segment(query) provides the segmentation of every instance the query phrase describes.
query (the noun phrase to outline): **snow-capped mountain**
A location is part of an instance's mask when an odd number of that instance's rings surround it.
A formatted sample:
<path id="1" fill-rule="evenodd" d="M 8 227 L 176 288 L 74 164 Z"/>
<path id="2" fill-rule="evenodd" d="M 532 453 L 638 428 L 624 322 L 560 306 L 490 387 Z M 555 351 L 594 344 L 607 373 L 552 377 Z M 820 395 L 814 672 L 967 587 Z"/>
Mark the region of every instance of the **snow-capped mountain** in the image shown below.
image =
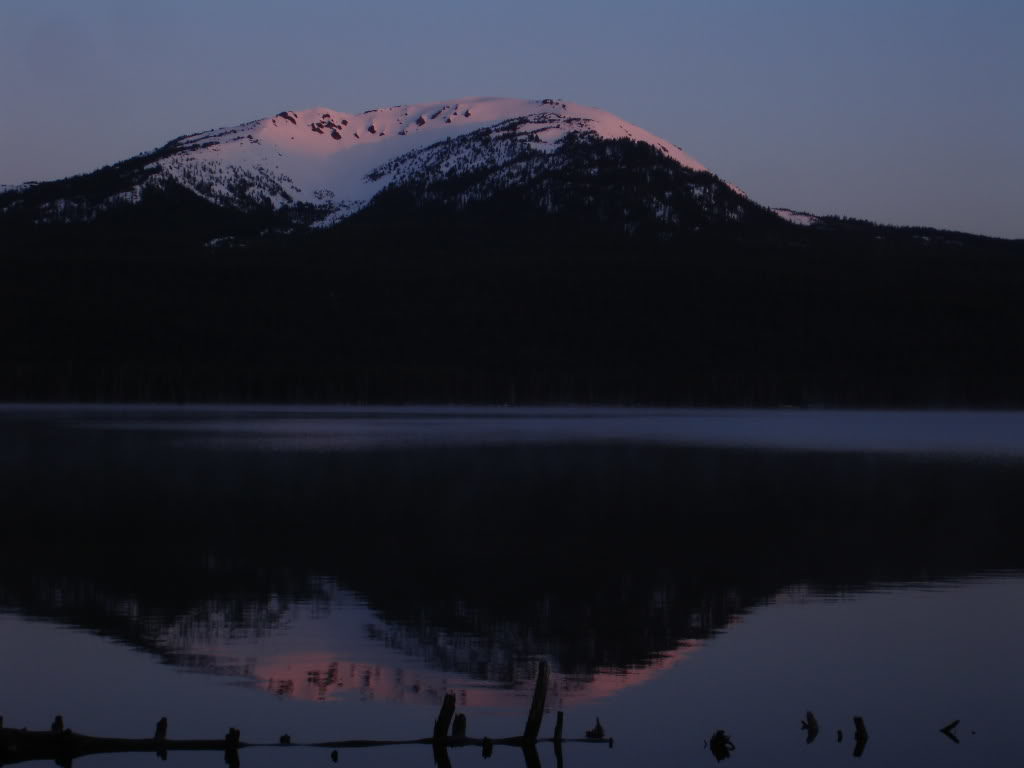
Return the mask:
<path id="1" fill-rule="evenodd" d="M 429 167 L 435 174 L 467 173 L 486 165 L 504 165 L 522 148 L 551 154 L 568 134 L 582 134 L 603 139 L 628 138 L 650 144 L 685 168 L 707 170 L 683 151 L 644 130 L 601 110 L 549 99 L 541 101 L 489 98 L 383 108 L 353 115 L 324 108 L 287 112 L 236 127 L 187 136 L 173 143 L 178 151 L 161 162 L 162 173 L 216 202 L 242 194 L 257 200 L 268 196 L 276 207 L 298 202 L 324 206 L 331 221 L 362 208 L 385 186 Z M 445 151 L 451 141 L 470 134 L 472 141 L 460 142 L 459 151 L 450 156 Z"/>
<path id="2" fill-rule="evenodd" d="M 636 170 L 637 160 L 628 161 L 620 152 L 628 145 L 644 146 L 648 152 L 641 164 L 655 163 L 672 177 L 613 205 L 635 208 L 667 225 L 693 224 L 693 204 L 711 219 L 740 220 L 751 210 L 764 211 L 734 186 L 721 181 L 680 148 L 606 111 L 555 99 L 472 98 L 452 101 L 390 107 L 352 114 L 327 108 L 287 111 L 239 125 L 179 137 L 155 151 L 77 179 L 86 180 L 103 173 L 102 180 L 61 187 L 59 181 L 32 187 L 34 204 L 14 190 L 0 197 L 0 212 L 29 208 L 35 221 L 87 221 L 113 207 L 139 203 L 148 192 L 172 187 L 186 190 L 216 206 L 243 211 L 258 210 L 295 211 L 307 225 L 329 226 L 367 207 L 384 189 L 415 188 L 417 197 L 461 206 L 491 197 L 499 190 L 517 189 L 529 195 L 532 204 L 556 213 L 565 200 L 600 207 L 599 180 L 565 189 L 556 178 L 559 171 L 580 176 L 600 177 L 597 166 L 610 155 Z M 690 212 L 680 213 L 680 200 Z"/>

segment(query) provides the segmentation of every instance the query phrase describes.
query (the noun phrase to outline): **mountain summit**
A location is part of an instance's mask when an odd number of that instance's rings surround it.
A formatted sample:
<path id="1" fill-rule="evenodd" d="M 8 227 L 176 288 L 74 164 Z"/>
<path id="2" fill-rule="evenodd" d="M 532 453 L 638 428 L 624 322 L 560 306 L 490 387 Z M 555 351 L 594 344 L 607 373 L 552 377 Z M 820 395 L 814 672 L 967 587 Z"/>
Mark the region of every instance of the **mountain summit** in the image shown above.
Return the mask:
<path id="1" fill-rule="evenodd" d="M 697 171 L 708 170 L 679 148 L 605 111 L 553 99 L 535 101 L 501 98 L 478 98 L 392 107 L 352 114 L 319 107 L 299 112 L 288 111 L 239 126 L 182 137 L 167 146 L 174 152 L 161 161 L 162 173 L 216 202 L 240 194 L 239 179 L 252 182 L 242 193 L 255 200 L 270 198 L 276 207 L 302 201 L 329 209 L 328 223 L 360 209 L 383 188 L 433 164 L 444 175 L 477 171 L 484 165 L 508 164 L 522 148 L 552 154 L 570 134 L 595 139 L 628 139 L 646 143 L 685 168 Z M 458 150 L 437 163 L 440 149 L 449 149 L 456 138 Z"/>
<path id="2" fill-rule="evenodd" d="M 451 101 L 389 107 L 353 114 L 320 107 L 297 112 L 289 111 L 238 125 L 178 137 L 159 149 L 85 176 L 0 193 L 0 213 L 22 210 L 37 222 L 90 221 L 110 209 L 138 203 L 149 194 L 185 191 L 219 208 L 244 212 L 282 212 L 294 222 L 320 227 L 333 225 L 370 205 L 384 191 L 405 190 L 404 203 L 465 207 L 501 194 L 518 196 L 516 202 L 554 214 L 572 208 L 585 218 L 622 218 L 622 228 L 631 232 L 645 217 L 670 228 L 744 219 L 756 206 L 736 187 L 723 182 L 681 148 L 606 111 L 556 99 L 471 98 Z"/>

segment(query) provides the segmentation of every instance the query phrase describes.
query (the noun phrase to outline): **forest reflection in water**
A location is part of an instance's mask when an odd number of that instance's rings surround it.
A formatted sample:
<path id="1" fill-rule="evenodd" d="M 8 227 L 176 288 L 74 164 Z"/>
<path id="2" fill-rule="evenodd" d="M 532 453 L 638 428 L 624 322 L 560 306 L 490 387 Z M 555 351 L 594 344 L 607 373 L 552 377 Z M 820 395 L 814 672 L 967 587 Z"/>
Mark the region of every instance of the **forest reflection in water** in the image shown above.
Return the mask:
<path id="1" fill-rule="evenodd" d="M 904 584 L 939 584 L 1021 565 L 1019 500 L 1024 497 L 1024 466 L 1013 459 L 740 448 L 623 440 L 409 443 L 345 450 L 281 450 L 161 423 L 159 429 L 81 429 L 81 415 L 69 420 L 7 418 L 0 455 L 8 549 L 0 569 L 0 603 L 20 617 L 57 621 L 139 649 L 175 667 L 223 675 L 279 697 L 328 701 L 377 700 L 435 705 L 446 689 L 458 689 L 464 707 L 521 708 L 540 658 L 550 659 L 556 671 L 553 706 L 571 706 L 649 683 L 766 604 L 791 605 L 797 597 L 844 596 Z"/>

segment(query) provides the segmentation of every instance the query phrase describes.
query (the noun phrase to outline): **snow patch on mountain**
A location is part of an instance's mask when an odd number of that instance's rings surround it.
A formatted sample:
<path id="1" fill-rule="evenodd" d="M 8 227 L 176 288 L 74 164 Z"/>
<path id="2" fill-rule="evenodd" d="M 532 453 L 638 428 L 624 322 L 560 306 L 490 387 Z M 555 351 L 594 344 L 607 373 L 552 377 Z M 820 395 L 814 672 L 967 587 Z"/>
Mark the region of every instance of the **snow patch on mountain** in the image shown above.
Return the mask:
<path id="1" fill-rule="evenodd" d="M 781 218 L 791 223 L 802 226 L 810 226 L 819 222 L 819 217 L 809 213 L 796 211 L 785 208 L 773 208 L 772 211 Z"/>
<path id="2" fill-rule="evenodd" d="M 0 184 L 0 195 L 11 193 L 15 193 L 22 192 L 38 184 L 35 180 L 23 183 L 10 185 L 6 184 Z"/>
<path id="3" fill-rule="evenodd" d="M 492 198 L 497 192 L 510 189 L 522 189 L 538 208 L 554 214 L 564 202 L 563 170 L 570 177 L 584 165 L 591 175 L 600 174 L 599 163 L 605 158 L 618 156 L 620 149 L 606 143 L 594 132 L 567 129 L 564 121 L 556 115 L 544 114 L 512 119 L 404 154 L 380 166 L 368 175 L 368 181 L 386 183 L 386 187 L 413 188 L 416 200 L 442 202 L 459 208 Z M 658 178 L 644 194 L 634 196 L 623 213 L 627 218 L 647 215 L 665 224 L 676 225 L 681 223 L 675 195 L 684 190 L 708 215 L 738 220 L 745 214 L 744 206 L 722 192 L 726 187 L 708 171 L 697 171 L 672 185 L 662 171 L 648 169 L 648 181 Z M 597 210 L 604 201 L 604 193 L 584 185 L 573 189 L 573 205 Z M 623 223 L 627 231 L 633 224 Z"/>

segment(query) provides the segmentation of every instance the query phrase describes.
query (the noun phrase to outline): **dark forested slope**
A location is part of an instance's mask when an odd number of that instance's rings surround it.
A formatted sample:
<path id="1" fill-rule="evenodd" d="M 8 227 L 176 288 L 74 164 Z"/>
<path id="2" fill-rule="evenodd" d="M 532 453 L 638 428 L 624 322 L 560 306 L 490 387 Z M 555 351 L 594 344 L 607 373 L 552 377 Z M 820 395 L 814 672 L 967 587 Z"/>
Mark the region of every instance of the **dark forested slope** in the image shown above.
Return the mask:
<path id="1" fill-rule="evenodd" d="M 1024 243 L 826 218 L 809 228 L 791 225 L 728 189 L 713 175 L 678 167 L 639 144 L 621 141 L 570 145 L 559 168 L 531 175 L 528 183 L 496 185 L 468 176 L 414 178 L 379 195 L 367 208 L 327 230 L 304 229 L 299 212 L 221 208 L 171 184 L 147 190 L 140 204 L 111 208 L 78 223 L 37 223 L 18 211 L 0 218 L 0 329 L 0 395 L 1 399 L 556 402 L 999 406 L 1024 404 Z M 684 187 L 700 194 L 664 195 Z"/>

